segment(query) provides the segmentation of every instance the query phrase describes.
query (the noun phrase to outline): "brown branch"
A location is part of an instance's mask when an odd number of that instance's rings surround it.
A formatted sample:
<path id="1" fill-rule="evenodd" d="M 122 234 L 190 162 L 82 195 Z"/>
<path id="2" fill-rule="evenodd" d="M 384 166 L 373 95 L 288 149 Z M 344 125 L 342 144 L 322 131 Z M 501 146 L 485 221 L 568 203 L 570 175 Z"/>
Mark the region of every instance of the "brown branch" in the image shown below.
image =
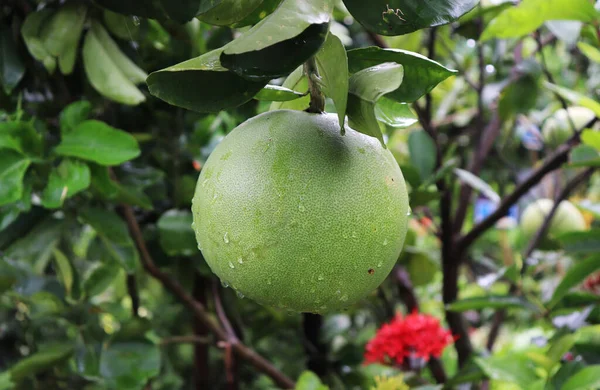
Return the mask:
<path id="1" fill-rule="evenodd" d="M 162 338 L 159 345 L 180 344 L 208 344 L 212 343 L 212 338 L 208 337 L 203 337 L 191 335 L 189 336 L 174 336 Z"/>
<path id="2" fill-rule="evenodd" d="M 538 246 L 542 239 L 546 234 L 556 213 L 561 202 L 568 198 L 574 190 L 589 179 L 596 168 L 588 168 L 576 176 L 564 186 L 563 190 L 555 197 L 553 206 L 549 213 L 546 215 L 543 223 L 530 241 L 523 255 L 524 263 L 521 271 L 521 275 L 525 274 L 528 264 L 527 260 Z M 504 309 L 496 312 L 491 327 L 486 345 L 487 349 L 491 351 L 499 335 L 502 324 L 506 318 L 507 313 Z M 518 289 L 517 285 L 512 284 L 509 291 L 509 295 L 515 294 Z"/>
<path id="3" fill-rule="evenodd" d="M 218 317 L 228 336 L 227 342 L 237 342 L 238 339 L 228 318 L 225 312 L 221 299 L 218 286 L 216 280 L 213 280 L 212 288 L 214 303 L 215 301 L 215 309 Z"/>
<path id="4" fill-rule="evenodd" d="M 140 298 L 139 296 L 136 278 L 134 274 L 128 274 L 126 280 L 127 287 L 128 293 L 130 297 L 132 305 L 132 315 L 135 317 L 139 317 Z"/>
<path id="5" fill-rule="evenodd" d="M 164 287 L 172 293 L 187 307 L 191 310 L 196 317 L 220 340 L 231 343 L 232 348 L 238 356 L 252 364 L 258 370 L 272 378 L 276 384 L 281 387 L 291 389 L 295 386 L 294 382 L 274 366 L 267 360 L 258 354 L 252 349 L 238 341 L 231 342 L 226 332 L 208 313 L 203 305 L 197 301 L 189 294 L 184 290 L 182 286 L 160 270 L 155 264 L 147 248 L 138 223 L 129 205 L 121 205 L 131 235 L 138 249 L 143 266 L 148 273 L 156 279 L 161 282 Z"/>

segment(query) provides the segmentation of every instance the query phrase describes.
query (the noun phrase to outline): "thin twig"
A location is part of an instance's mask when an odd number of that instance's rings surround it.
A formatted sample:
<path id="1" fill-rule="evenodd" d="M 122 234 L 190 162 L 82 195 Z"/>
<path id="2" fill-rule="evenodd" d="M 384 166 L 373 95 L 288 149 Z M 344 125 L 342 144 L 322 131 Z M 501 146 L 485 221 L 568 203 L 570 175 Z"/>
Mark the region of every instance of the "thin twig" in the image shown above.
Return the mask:
<path id="1" fill-rule="evenodd" d="M 543 223 L 530 241 L 523 255 L 524 262 L 520 275 L 524 275 L 527 269 L 528 263 L 527 259 L 531 256 L 533 252 L 538 246 L 542 239 L 546 234 L 556 213 L 561 202 L 568 198 L 576 188 L 587 181 L 594 172 L 595 168 L 588 168 L 576 176 L 566 184 L 561 192 L 555 197 L 553 206 L 549 213 L 545 216 Z M 486 345 L 487 349 L 491 351 L 500 333 L 501 326 L 506 318 L 507 313 L 505 308 L 496 312 L 493 319 Z M 517 293 L 518 288 L 516 284 L 511 284 L 509 291 L 509 296 Z"/>
<path id="2" fill-rule="evenodd" d="M 209 344 L 213 342 L 212 337 L 202 337 L 192 335 L 188 336 L 174 336 L 162 338 L 159 345 L 180 344 Z"/>
<path id="3" fill-rule="evenodd" d="M 215 305 L 215 308 L 218 318 L 228 335 L 228 342 L 237 342 L 238 339 L 232 326 L 225 312 L 220 295 L 218 286 L 216 280 L 213 280 L 212 287 L 213 297 Z"/>
<path id="4" fill-rule="evenodd" d="M 315 113 L 322 113 L 325 108 L 325 98 L 319 87 L 319 75 L 315 57 L 311 57 L 304 65 L 304 71 L 306 75 L 308 82 L 310 97 L 310 105 L 306 112 Z"/>
<path id="5" fill-rule="evenodd" d="M 156 279 L 161 282 L 163 286 L 177 297 L 184 305 L 188 307 L 199 320 L 219 339 L 223 341 L 229 341 L 227 333 L 207 312 L 204 305 L 194 300 L 192 296 L 185 291 L 182 286 L 160 270 L 155 264 L 148 250 L 138 223 L 129 205 L 122 205 L 123 213 L 131 235 L 140 253 L 140 257 L 143 265 L 147 272 Z M 231 344 L 233 350 L 243 359 L 249 362 L 258 370 L 272 378 L 278 386 L 288 389 L 292 389 L 295 385 L 293 381 L 274 366 L 270 362 L 242 343 L 238 341 Z"/>

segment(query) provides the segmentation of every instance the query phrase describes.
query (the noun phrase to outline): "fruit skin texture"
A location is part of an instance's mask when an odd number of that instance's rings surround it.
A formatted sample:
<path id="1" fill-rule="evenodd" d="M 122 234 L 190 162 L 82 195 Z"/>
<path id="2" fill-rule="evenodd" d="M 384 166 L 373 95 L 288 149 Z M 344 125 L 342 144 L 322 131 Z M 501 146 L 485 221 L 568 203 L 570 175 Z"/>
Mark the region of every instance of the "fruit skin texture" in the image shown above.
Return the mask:
<path id="1" fill-rule="evenodd" d="M 561 109 L 555 112 L 551 117 L 546 120 L 542 129 L 542 135 L 545 142 L 548 146 L 555 148 L 567 141 L 573 134 L 572 127 L 569 118 L 571 118 L 576 129 L 579 130 L 588 123 L 595 117 L 595 113 L 591 110 L 585 107 L 574 106 L 567 109 Z"/>
<path id="2" fill-rule="evenodd" d="M 265 113 L 251 119 L 234 129 L 214 150 L 201 172 L 193 202 L 194 228 L 200 249 L 212 270 L 221 280 L 242 294 L 262 304 L 291 311 L 320 313 L 343 308 L 363 298 L 380 284 L 393 268 L 402 249 L 407 229 L 408 197 L 402 173 L 392 154 L 375 139 L 346 127 L 346 135 L 342 137 L 336 114 L 311 114 L 299 111 L 280 110 Z"/>
<path id="3" fill-rule="evenodd" d="M 577 231 L 587 230 L 587 225 L 581 212 L 569 201 L 562 201 L 559 206 L 551 222 L 547 233 L 548 239 L 552 240 L 565 233 Z M 526 207 L 522 215 L 520 224 L 523 232 L 527 237 L 533 237 L 542 225 L 546 217 L 550 212 L 554 205 L 554 201 L 550 199 L 539 199 Z"/>

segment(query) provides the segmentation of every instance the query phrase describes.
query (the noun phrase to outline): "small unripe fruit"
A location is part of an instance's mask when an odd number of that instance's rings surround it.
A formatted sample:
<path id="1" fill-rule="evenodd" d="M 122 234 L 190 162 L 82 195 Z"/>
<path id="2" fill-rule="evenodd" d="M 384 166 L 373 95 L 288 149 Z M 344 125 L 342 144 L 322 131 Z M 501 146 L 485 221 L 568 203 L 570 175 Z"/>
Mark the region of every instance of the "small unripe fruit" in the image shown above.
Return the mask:
<path id="1" fill-rule="evenodd" d="M 542 129 L 542 135 L 545 143 L 551 147 L 556 147 L 567 141 L 574 133 L 571 121 L 572 120 L 576 130 L 580 130 L 595 117 L 595 113 L 591 110 L 585 107 L 574 106 L 567 109 L 561 109 L 557 111 L 549 118 L 545 122 Z"/>
<path id="2" fill-rule="evenodd" d="M 581 212 L 569 201 L 562 201 L 559 205 L 552 219 L 547 232 L 548 239 L 552 240 L 563 234 L 571 232 L 586 230 L 587 225 Z M 550 199 L 539 199 L 526 207 L 521 217 L 520 225 L 523 232 L 527 237 L 533 237 L 541 227 L 554 205 L 554 201 Z"/>
<path id="3" fill-rule="evenodd" d="M 281 110 L 262 114 L 247 121 L 232 131 L 215 149 L 203 168 L 197 186 L 192 209 L 197 240 L 207 263 L 224 284 L 233 287 L 238 293 L 262 304 L 292 311 L 317 313 L 340 309 L 365 297 L 383 281 L 392 269 L 402 249 L 407 229 L 408 197 L 402 173 L 392 154 L 375 139 L 346 127 L 346 134 L 342 137 L 336 115 Z"/>

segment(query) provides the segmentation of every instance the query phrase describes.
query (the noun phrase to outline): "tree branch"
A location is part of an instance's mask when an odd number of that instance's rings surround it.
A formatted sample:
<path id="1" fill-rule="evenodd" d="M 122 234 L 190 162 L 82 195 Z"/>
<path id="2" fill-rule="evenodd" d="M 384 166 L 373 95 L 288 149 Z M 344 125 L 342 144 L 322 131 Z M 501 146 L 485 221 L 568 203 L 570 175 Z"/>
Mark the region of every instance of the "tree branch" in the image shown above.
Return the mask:
<path id="1" fill-rule="evenodd" d="M 556 213 L 561 202 L 568 198 L 576 188 L 587 181 L 594 172 L 595 168 L 587 168 L 576 176 L 564 186 L 563 190 L 555 197 L 553 206 L 549 213 L 545 216 L 543 223 L 530 241 L 523 255 L 524 263 L 521 271 L 521 275 L 525 274 L 528 264 L 527 260 L 531 255 L 546 234 Z M 499 335 L 501 327 L 506 317 L 506 310 L 498 310 L 495 314 L 486 345 L 487 349 L 491 351 Z M 509 295 L 515 294 L 519 288 L 513 283 L 509 291 Z"/>
<path id="2" fill-rule="evenodd" d="M 311 57 L 304 65 L 304 71 L 306 75 L 308 82 L 310 97 L 310 105 L 306 112 L 315 113 L 323 113 L 325 106 L 325 98 L 323 94 L 320 89 L 318 81 L 319 75 L 315 57 Z"/>
<path id="3" fill-rule="evenodd" d="M 163 286 L 177 297 L 184 305 L 188 307 L 199 320 L 220 340 L 231 343 L 232 348 L 238 356 L 252 364 L 258 370 L 272 378 L 276 384 L 283 388 L 292 389 L 295 385 L 293 381 L 280 371 L 268 361 L 246 345 L 238 341 L 231 342 L 226 332 L 208 313 L 203 305 L 197 301 L 189 294 L 184 290 L 182 286 L 160 270 L 155 264 L 147 248 L 138 223 L 129 205 L 121 205 L 122 209 L 131 235 L 138 249 L 143 266 L 148 273 L 156 279 L 161 282 Z"/>
<path id="4" fill-rule="evenodd" d="M 132 315 L 135 317 L 139 317 L 140 298 L 139 296 L 136 278 L 134 274 L 129 274 L 126 279 L 127 289 L 131 300 L 132 308 Z"/>

